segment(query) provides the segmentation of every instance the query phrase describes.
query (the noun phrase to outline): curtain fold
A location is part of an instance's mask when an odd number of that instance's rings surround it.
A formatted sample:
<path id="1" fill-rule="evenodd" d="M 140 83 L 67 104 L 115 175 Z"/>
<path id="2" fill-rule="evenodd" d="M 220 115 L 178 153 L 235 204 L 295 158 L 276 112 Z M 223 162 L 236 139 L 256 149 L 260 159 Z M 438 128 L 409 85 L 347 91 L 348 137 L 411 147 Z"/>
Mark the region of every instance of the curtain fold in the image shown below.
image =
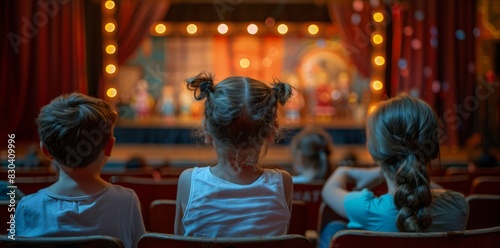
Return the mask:
<path id="1" fill-rule="evenodd" d="M 145 1 L 131 0 L 124 0 L 119 3 L 118 16 L 118 64 L 123 64 L 137 48 L 140 44 L 146 34 L 147 35 L 150 31 L 150 27 L 154 22 L 163 20 L 168 10 L 170 5 L 169 1 L 149 0 Z"/>
<path id="2" fill-rule="evenodd" d="M 0 25 L 0 33 L 2 37 L 2 59 L 0 63 L 1 73 L 0 77 L 1 83 L 0 97 L 3 120 L 0 125 L 1 137 L 5 137 L 9 133 L 14 133 L 17 141 L 36 141 L 37 131 L 35 120 L 41 107 L 63 93 L 79 92 L 86 93 L 87 89 L 85 47 L 84 0 L 66 1 L 21 1 L 7 0 L 0 3 L 2 18 Z"/>
<path id="3" fill-rule="evenodd" d="M 371 44 L 370 37 L 373 27 L 371 23 L 371 8 L 367 1 L 364 3 L 361 8 L 356 11 L 353 8 L 353 0 L 333 0 L 328 2 L 328 11 L 331 19 L 339 28 L 341 36 L 341 41 L 351 61 L 356 67 L 360 74 L 366 77 L 370 77 L 371 65 Z"/>
<path id="4" fill-rule="evenodd" d="M 431 105 L 435 107 L 443 127 L 442 144 L 454 146 L 462 145 L 471 133 L 474 112 L 479 108 L 475 106 L 468 105 L 467 100 L 474 96 L 474 88 L 476 84 L 474 67 L 476 39 L 473 34 L 473 30 L 476 25 L 476 1 L 431 0 L 433 1 L 417 0 L 405 2 L 396 2 L 392 4 L 393 37 L 391 46 L 393 54 L 392 59 L 391 91 L 389 95 L 394 96 L 401 92 L 409 92 L 417 95 Z"/>

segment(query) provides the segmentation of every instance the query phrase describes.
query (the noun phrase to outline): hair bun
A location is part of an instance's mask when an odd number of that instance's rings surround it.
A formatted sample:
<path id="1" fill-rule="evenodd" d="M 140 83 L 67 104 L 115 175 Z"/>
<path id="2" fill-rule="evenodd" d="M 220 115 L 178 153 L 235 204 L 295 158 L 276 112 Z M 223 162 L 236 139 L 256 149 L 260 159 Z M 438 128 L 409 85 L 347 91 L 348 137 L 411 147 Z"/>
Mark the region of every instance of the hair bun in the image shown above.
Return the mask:
<path id="1" fill-rule="evenodd" d="M 276 100 L 282 105 L 284 105 L 288 99 L 292 96 L 292 87 L 287 83 L 282 82 L 278 80 L 275 80 L 273 89 Z"/>
<path id="2" fill-rule="evenodd" d="M 187 84 L 187 88 L 192 91 L 194 91 L 194 98 L 197 100 L 201 100 L 205 98 L 211 91 L 212 93 L 213 87 L 214 86 L 213 79 L 214 77 L 212 73 L 208 72 L 203 72 L 193 77 L 186 79 Z"/>

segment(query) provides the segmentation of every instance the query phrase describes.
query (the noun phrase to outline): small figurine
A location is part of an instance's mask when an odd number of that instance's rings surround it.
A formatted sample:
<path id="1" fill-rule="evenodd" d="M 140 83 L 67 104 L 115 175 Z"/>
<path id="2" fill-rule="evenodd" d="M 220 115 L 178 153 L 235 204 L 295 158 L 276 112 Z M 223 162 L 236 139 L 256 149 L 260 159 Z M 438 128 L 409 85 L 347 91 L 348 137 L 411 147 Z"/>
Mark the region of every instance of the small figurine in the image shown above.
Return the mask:
<path id="1" fill-rule="evenodd" d="M 140 80 L 136 85 L 134 88 L 133 93 L 132 102 L 132 106 L 135 111 L 136 115 L 136 118 L 140 119 L 144 119 L 150 116 L 151 109 L 154 104 L 154 100 L 150 93 L 148 91 L 148 84 L 146 80 Z"/>

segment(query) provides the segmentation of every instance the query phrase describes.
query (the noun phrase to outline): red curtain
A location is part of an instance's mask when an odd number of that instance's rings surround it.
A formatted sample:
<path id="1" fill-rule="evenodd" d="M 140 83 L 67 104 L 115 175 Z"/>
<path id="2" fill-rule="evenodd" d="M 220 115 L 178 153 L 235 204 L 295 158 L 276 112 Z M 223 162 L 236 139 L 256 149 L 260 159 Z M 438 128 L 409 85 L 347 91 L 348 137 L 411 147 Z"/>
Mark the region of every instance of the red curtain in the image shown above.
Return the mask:
<path id="1" fill-rule="evenodd" d="M 370 36 L 372 32 L 371 15 L 371 7 L 369 3 L 364 1 L 360 7 L 355 7 L 352 0 L 334 0 L 332 1 L 328 1 L 328 9 L 330 17 L 332 20 L 339 28 L 343 45 L 352 62 L 356 67 L 361 75 L 368 77 L 370 76 L 371 66 L 370 60 L 371 52 L 371 45 Z"/>
<path id="2" fill-rule="evenodd" d="M 7 137 L 6 133 L 15 133 L 17 141 L 24 140 L 33 141 L 37 136 L 35 120 L 41 107 L 46 104 L 52 99 L 64 93 L 78 92 L 87 93 L 86 78 L 85 40 L 84 17 L 84 0 L 64 1 L 21 1 L 9 0 L 0 2 L 1 12 L 0 32 L 2 39 L 2 59 L 0 63 L 0 92 L 2 120 L 0 126 L 1 133 L 0 137 Z"/>
<path id="3" fill-rule="evenodd" d="M 168 10 L 170 4 L 169 1 L 149 0 L 145 1 L 131 0 L 120 1 L 118 15 L 118 63 L 123 64 L 136 49 L 140 44 L 143 39 L 150 31 L 150 27 L 154 22 L 163 20 Z"/>
<path id="4" fill-rule="evenodd" d="M 461 145 L 470 134 L 472 128 L 473 114 L 479 107 L 469 100 L 474 96 L 474 88 L 476 84 L 475 73 L 475 46 L 476 40 L 473 31 L 476 26 L 476 1 L 432 0 L 416 0 L 391 4 L 393 35 L 392 43 L 391 92 L 392 97 L 403 91 L 416 93 L 423 99 L 437 108 L 443 127 L 442 143 L 449 145 Z"/>

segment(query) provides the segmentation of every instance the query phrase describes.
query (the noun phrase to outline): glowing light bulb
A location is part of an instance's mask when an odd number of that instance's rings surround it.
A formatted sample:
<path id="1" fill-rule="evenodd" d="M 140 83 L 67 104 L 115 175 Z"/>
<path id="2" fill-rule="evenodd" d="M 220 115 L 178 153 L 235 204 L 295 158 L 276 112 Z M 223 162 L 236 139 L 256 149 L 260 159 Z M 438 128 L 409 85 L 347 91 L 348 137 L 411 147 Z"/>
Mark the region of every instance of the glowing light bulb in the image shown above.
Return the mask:
<path id="1" fill-rule="evenodd" d="M 381 56 L 376 56 L 374 59 L 374 63 L 379 66 L 381 66 L 385 64 L 385 58 Z"/>
<path id="2" fill-rule="evenodd" d="M 244 58 L 240 60 L 240 63 L 239 63 L 242 68 L 248 68 L 250 66 L 250 62 L 249 59 L 245 58 Z"/>
<path id="3" fill-rule="evenodd" d="M 375 80 L 374 82 L 373 80 L 372 87 L 373 89 L 377 91 L 382 89 L 383 87 L 383 83 L 379 80 Z"/>
<path id="4" fill-rule="evenodd" d="M 104 5 L 105 5 L 105 8 L 110 10 L 114 9 L 115 5 L 115 2 L 110 0 L 106 1 Z"/>
<path id="5" fill-rule="evenodd" d="M 318 33 L 319 31 L 319 27 L 317 25 L 313 24 L 311 24 L 310 26 L 309 24 L 308 31 L 311 35 L 314 35 Z"/>
<path id="6" fill-rule="evenodd" d="M 106 53 L 110 54 L 114 54 L 116 51 L 116 46 L 112 45 L 107 45 L 105 49 L 106 51 Z"/>
<path id="7" fill-rule="evenodd" d="M 197 27 L 195 24 L 189 24 L 186 29 L 189 34 L 194 34 L 196 33 L 198 28 Z"/>
<path id="8" fill-rule="evenodd" d="M 155 27 L 155 31 L 159 34 L 162 34 L 166 32 L 166 26 L 164 24 L 160 23 L 161 24 L 157 24 Z"/>
<path id="9" fill-rule="evenodd" d="M 258 31 L 258 26 L 255 24 L 250 24 L 249 26 L 248 24 L 247 31 L 248 33 L 252 35 L 256 34 Z"/>
<path id="10" fill-rule="evenodd" d="M 217 28 L 218 32 L 221 34 L 226 34 L 228 31 L 228 26 L 225 24 L 219 24 Z"/>
<path id="11" fill-rule="evenodd" d="M 384 19 L 384 15 L 380 12 L 375 12 L 373 15 L 373 20 L 376 22 L 382 22 Z"/>
<path id="12" fill-rule="evenodd" d="M 372 41 L 373 43 L 377 45 L 382 43 L 383 41 L 383 36 L 379 34 L 375 34 L 374 36 L 373 34 Z"/>
<path id="13" fill-rule="evenodd" d="M 107 96 L 111 98 L 115 97 L 117 94 L 117 90 L 114 88 L 109 88 L 106 92 Z"/>
<path id="14" fill-rule="evenodd" d="M 112 32 L 114 31 L 116 27 L 114 23 L 107 23 L 105 26 L 105 30 L 108 32 Z"/>
<path id="15" fill-rule="evenodd" d="M 277 27 L 277 31 L 281 34 L 286 34 L 288 31 L 288 26 L 285 24 L 281 24 Z"/>
<path id="16" fill-rule="evenodd" d="M 111 64 L 107 65 L 105 69 L 108 74 L 112 74 L 116 72 L 116 66 L 114 64 Z"/>

